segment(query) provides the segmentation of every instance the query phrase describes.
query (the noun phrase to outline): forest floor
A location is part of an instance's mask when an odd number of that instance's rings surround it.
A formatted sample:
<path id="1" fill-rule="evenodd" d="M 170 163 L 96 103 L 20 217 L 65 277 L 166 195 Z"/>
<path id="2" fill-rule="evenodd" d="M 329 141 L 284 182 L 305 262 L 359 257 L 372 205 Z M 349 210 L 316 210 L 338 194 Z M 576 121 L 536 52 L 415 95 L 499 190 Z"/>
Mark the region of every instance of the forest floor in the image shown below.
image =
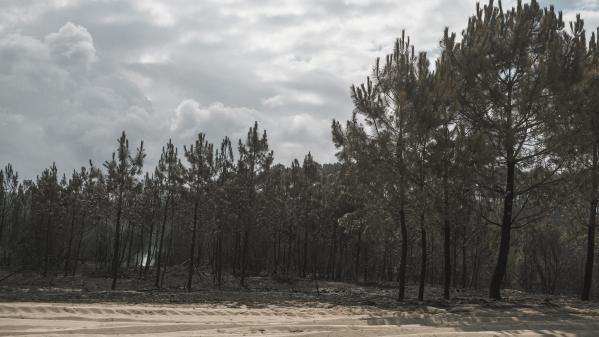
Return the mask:
<path id="1" fill-rule="evenodd" d="M 396 302 L 397 291 L 393 284 L 359 285 L 336 282 L 318 282 L 318 292 L 315 282 L 309 280 L 277 281 L 263 277 L 249 278 L 248 289 L 238 288 L 230 279 L 220 291 L 210 287 L 211 279 L 199 280 L 193 292 L 187 293 L 181 288 L 182 278 L 172 277 L 167 289 L 159 290 L 153 289 L 151 280 L 141 281 L 134 278 L 120 280 L 117 291 L 108 291 L 111 280 L 104 278 L 59 277 L 45 278 L 32 274 L 17 274 L 0 282 L 0 336 L 105 336 L 110 335 L 137 336 L 141 334 L 167 336 L 330 336 L 344 337 L 365 336 L 599 336 L 599 302 L 580 302 L 572 297 L 535 295 L 509 290 L 504 291 L 505 300 L 500 302 L 486 300 L 483 293 L 471 292 L 454 292 L 450 301 L 440 300 L 440 288 L 429 287 L 426 295 L 429 300 L 421 302 L 415 301 L 416 288 L 410 285 L 407 290 L 408 301 Z M 0 272 L 0 280 L 7 274 Z"/>

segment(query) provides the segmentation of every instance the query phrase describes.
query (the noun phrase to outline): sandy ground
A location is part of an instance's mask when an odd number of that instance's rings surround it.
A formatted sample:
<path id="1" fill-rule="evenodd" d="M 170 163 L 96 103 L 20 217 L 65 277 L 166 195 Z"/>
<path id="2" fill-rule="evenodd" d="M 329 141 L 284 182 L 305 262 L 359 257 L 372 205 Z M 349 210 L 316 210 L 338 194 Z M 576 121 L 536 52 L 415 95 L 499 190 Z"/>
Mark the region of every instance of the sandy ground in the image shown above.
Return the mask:
<path id="1" fill-rule="evenodd" d="M 182 288 L 185 272 L 180 278 L 171 277 L 171 283 L 164 289 L 153 289 L 151 280 L 122 279 L 117 291 L 107 291 L 111 279 L 98 277 L 54 277 L 44 278 L 34 274 L 15 275 L 0 284 L 0 336 L 138 336 L 143 335 L 173 337 L 178 336 L 327 336 L 335 337 L 386 336 L 599 336 L 599 302 L 581 302 L 573 297 L 530 294 L 515 290 L 504 290 L 505 300 L 500 302 L 488 300 L 484 291 L 455 290 L 450 301 L 441 300 L 442 289 L 427 286 L 424 303 L 416 301 L 417 287 L 410 284 L 406 290 L 407 299 L 401 303 L 396 300 L 397 284 L 381 284 L 371 285 L 334 282 L 319 282 L 318 291 L 311 280 L 294 280 L 282 282 L 263 277 L 249 278 L 249 289 L 239 288 L 233 277 L 220 289 L 215 289 L 207 276 L 198 281 L 193 292 L 187 293 Z"/>
<path id="2" fill-rule="evenodd" d="M 256 308 L 241 305 L 237 307 L 215 304 L 189 305 L 185 304 L 173 305 L 77 304 L 12 302 L 0 304 L 0 336 L 137 336 L 141 335 L 178 336 L 336 336 L 341 337 L 366 336 L 599 336 L 599 317 L 593 312 L 572 308 L 524 308 L 492 309 L 465 305 L 444 309 L 424 307 L 407 311 L 382 309 L 374 307 L 355 307 L 331 305 L 289 307 L 272 305 Z"/>

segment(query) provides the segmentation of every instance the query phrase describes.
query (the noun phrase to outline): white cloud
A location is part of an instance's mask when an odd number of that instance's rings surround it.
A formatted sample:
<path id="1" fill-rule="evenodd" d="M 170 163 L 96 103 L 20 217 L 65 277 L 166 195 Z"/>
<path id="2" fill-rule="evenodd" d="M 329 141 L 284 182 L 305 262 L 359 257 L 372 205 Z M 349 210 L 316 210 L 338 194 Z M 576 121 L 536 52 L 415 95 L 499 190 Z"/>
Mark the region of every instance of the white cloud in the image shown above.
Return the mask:
<path id="1" fill-rule="evenodd" d="M 266 98 L 262 102 L 262 104 L 266 106 L 275 108 L 278 107 L 283 106 L 285 103 L 285 97 L 281 95 L 277 95 Z"/>
<path id="2" fill-rule="evenodd" d="M 176 108 L 170 124 L 170 129 L 183 143 L 192 141 L 197 133 L 201 132 L 205 132 L 213 142 L 217 142 L 226 135 L 234 139 L 243 137 L 248 127 L 252 125 L 255 121 L 261 121 L 266 118 L 259 111 L 243 107 L 235 107 L 227 106 L 219 102 L 213 102 L 203 107 L 198 101 L 191 99 L 184 99 Z"/>
<path id="3" fill-rule="evenodd" d="M 314 92 L 297 90 L 286 89 L 286 90 L 280 89 L 286 93 L 284 94 L 278 94 L 267 98 L 262 101 L 263 105 L 268 107 L 275 108 L 281 107 L 286 105 L 299 104 L 313 105 L 316 106 L 322 105 L 325 103 L 325 99 L 319 94 Z"/>
<path id="4" fill-rule="evenodd" d="M 52 56 L 62 65 L 68 67 L 84 67 L 86 70 L 92 63 L 96 61 L 96 52 L 93 40 L 86 28 L 68 22 L 56 32 L 51 33 L 45 37 L 44 42 L 48 47 Z"/>
<path id="5" fill-rule="evenodd" d="M 175 18 L 171 11 L 171 7 L 167 3 L 163 3 L 159 1 L 149 0 L 145 0 L 143 1 L 137 1 L 136 3 L 142 11 L 149 13 L 153 21 L 156 25 L 163 26 L 172 26 L 175 22 Z"/>

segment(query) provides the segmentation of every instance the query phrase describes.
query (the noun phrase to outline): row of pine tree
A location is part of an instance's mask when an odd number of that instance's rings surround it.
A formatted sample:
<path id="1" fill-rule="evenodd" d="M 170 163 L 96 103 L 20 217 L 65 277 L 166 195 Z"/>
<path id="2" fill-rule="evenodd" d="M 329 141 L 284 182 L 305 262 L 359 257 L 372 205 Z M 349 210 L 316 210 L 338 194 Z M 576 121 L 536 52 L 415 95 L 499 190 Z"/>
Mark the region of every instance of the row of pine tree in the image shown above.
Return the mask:
<path id="1" fill-rule="evenodd" d="M 13 270 L 35 270 L 44 275 L 90 273 L 112 278 L 113 290 L 121 277 L 150 279 L 161 288 L 173 266 L 186 266 L 186 289 L 191 291 L 199 270 L 208 270 L 215 286 L 221 286 L 225 275 L 232 275 L 244 287 L 249 276 L 263 275 L 363 282 L 398 282 L 400 300 L 405 299 L 407 283 L 418 284 L 418 299 L 423 300 L 426 284 L 442 285 L 445 299 L 451 296 L 453 288 L 488 288 L 490 298 L 500 299 L 503 286 L 545 293 L 578 293 L 588 301 L 592 288 L 599 181 L 599 50 L 595 33 L 587 40 L 581 17 L 566 26 L 561 13 L 533 2 L 505 10 L 492 2 L 477 9 L 459 38 L 446 30 L 441 40 L 439 56 L 432 65 L 426 53 L 418 53 L 404 33 L 390 54 L 377 61 L 365 83 L 350 88 L 355 110 L 347 122 L 332 121 L 332 133 L 339 163 L 321 165 L 308 153 L 302 163 L 295 159 L 289 167 L 274 163 L 266 132 L 260 132 L 256 122 L 235 147 L 228 137 L 215 147 L 201 132 L 193 144 L 179 148 L 168 141 L 155 168 L 144 167 L 145 150 L 142 143 L 133 149 L 123 131 L 112 158 L 99 167 L 92 164 L 60 177 L 54 164 L 33 180 L 20 181 L 10 164 L 0 174 L 0 263 Z"/>

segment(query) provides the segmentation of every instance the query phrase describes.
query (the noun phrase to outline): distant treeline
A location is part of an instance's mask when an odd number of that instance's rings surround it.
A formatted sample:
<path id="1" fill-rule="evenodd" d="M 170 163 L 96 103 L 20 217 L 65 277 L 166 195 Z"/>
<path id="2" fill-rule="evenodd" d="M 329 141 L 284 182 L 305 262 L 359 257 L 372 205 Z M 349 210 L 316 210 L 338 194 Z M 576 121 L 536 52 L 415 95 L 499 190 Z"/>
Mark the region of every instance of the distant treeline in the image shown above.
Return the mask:
<path id="1" fill-rule="evenodd" d="M 82 264 L 93 267 L 94 273 L 112 277 L 114 289 L 120 276 L 150 278 L 161 288 L 170 266 L 183 265 L 188 268 L 187 288 L 191 291 L 196 268 L 209 268 L 216 286 L 222 285 L 224 272 L 234 275 L 243 286 L 248 276 L 264 274 L 279 278 L 308 278 L 364 282 L 391 281 L 399 282 L 399 301 L 404 299 L 406 282 L 418 283 L 420 300 L 427 284 L 443 285 L 445 298 L 450 298 L 452 288 L 488 288 L 490 298 L 500 299 L 502 286 L 544 293 L 577 293 L 587 301 L 598 277 L 593 281 L 599 181 L 599 50 L 595 33 L 587 40 L 581 17 L 566 26 L 561 13 L 533 2 L 506 10 L 492 2 L 475 10 L 460 38 L 446 30 L 440 42 L 440 54 L 433 66 L 425 53 L 416 53 L 405 33 L 396 43 L 392 53 L 377 61 L 365 83 L 350 88 L 355 109 L 347 123 L 333 121 L 332 130 L 339 163 L 320 165 L 308 153 L 302 162 L 294 160 L 289 167 L 274 163 L 265 132 L 259 132 L 257 123 L 249 128 L 247 138 L 234 145 L 228 137 L 215 147 L 200 133 L 193 144 L 179 148 L 168 141 L 155 170 L 142 167 L 145 155 L 143 144 L 131 149 L 125 133 L 118 139 L 116 152 L 102 167 L 91 164 L 67 176 L 59 176 L 53 164 L 34 180 L 20 181 L 10 164 L 0 173 L 0 260 L 6 268 L 36 270 L 45 275 L 75 275 Z"/>

